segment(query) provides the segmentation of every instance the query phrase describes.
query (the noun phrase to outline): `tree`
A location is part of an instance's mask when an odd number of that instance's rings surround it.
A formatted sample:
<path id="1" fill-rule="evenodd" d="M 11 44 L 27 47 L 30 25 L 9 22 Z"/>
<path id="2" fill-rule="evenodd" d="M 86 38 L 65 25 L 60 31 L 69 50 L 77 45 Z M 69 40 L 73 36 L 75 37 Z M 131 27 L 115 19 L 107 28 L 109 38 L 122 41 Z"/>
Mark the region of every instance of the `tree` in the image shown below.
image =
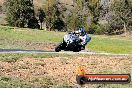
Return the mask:
<path id="1" fill-rule="evenodd" d="M 58 17 L 54 22 L 53 25 L 53 29 L 57 29 L 58 31 L 62 31 L 62 30 L 65 26 L 65 24 L 63 20 Z"/>
<path id="2" fill-rule="evenodd" d="M 22 8 L 19 6 L 20 2 L 21 1 L 15 0 L 6 0 L 6 4 L 5 4 L 7 8 L 6 7 L 6 12 L 7 18 L 6 19 L 9 25 L 14 26 L 16 25 L 16 21 L 20 18 L 20 12 L 18 15 L 18 8 Z M 19 3 L 19 4 L 18 5 L 18 3 Z"/>
<path id="3" fill-rule="evenodd" d="M 44 10 L 40 9 L 39 8 L 38 17 L 39 15 L 39 20 L 41 24 L 41 30 L 42 28 L 42 24 L 46 16 Z"/>
<path id="4" fill-rule="evenodd" d="M 58 31 L 62 31 L 65 26 L 64 27 L 65 22 L 63 20 L 63 13 L 62 15 L 63 11 L 63 7 L 62 9 L 61 6 L 62 4 L 58 2 L 60 1 L 55 0 L 47 0 L 46 5 L 44 7 L 46 15 L 46 23 L 47 29 L 51 30 L 49 31 L 57 29 Z M 57 26 L 60 25 L 60 27 Z M 59 23 L 61 24 L 58 24 Z"/>
<path id="5" fill-rule="evenodd" d="M 89 14 L 87 13 L 89 13 L 87 7 L 86 9 L 85 1 L 83 0 L 75 0 L 74 2 L 73 9 L 71 10 L 66 11 L 69 12 L 69 13 L 66 18 L 67 29 L 70 30 L 76 30 L 79 26 L 83 26 L 86 27 L 86 30 L 88 25 L 87 24 L 87 18 Z"/>
<path id="6" fill-rule="evenodd" d="M 55 15 L 55 7 L 54 9 L 56 1 L 57 0 L 47 0 L 45 6 L 44 4 L 44 8 L 46 16 L 46 28 L 51 31 L 52 25 L 55 20 L 54 13 Z"/>
<path id="7" fill-rule="evenodd" d="M 106 20 L 106 17 L 109 12 L 109 8 L 110 4 L 109 4 L 111 0 L 101 0 L 99 4 L 100 4 L 100 19 Z"/>
<path id="8" fill-rule="evenodd" d="M 7 17 L 6 19 L 9 24 L 9 25 L 14 26 L 21 27 L 25 27 L 27 24 L 29 28 L 38 28 L 38 22 L 36 21 L 30 20 L 34 18 L 36 20 L 34 9 L 33 4 L 33 0 L 6 0 L 6 8 L 7 6 L 6 13 Z"/>
<path id="9" fill-rule="evenodd" d="M 100 14 L 100 7 L 99 3 L 100 5 L 99 0 L 90 0 L 89 2 L 89 0 L 85 3 L 88 3 L 86 4 L 88 9 L 89 9 L 89 13 L 91 14 L 92 18 L 92 22 L 96 24 L 98 23 Z"/>
<path id="10" fill-rule="evenodd" d="M 110 10 L 114 13 L 115 19 L 113 20 L 115 20 L 117 24 L 123 25 L 124 32 L 126 33 L 128 26 L 130 18 L 131 20 L 132 18 L 132 9 L 130 3 L 129 5 L 129 0 L 122 0 L 118 1 L 120 0 L 115 0 L 114 3 L 112 3 Z"/>

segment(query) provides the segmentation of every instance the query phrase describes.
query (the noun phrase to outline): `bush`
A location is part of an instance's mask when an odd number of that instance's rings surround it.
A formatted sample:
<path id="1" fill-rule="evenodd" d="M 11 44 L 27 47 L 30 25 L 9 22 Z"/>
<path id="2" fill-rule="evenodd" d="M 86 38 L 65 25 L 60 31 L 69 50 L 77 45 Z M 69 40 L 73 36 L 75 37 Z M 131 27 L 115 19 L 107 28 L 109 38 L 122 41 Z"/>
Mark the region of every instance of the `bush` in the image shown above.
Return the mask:
<path id="1" fill-rule="evenodd" d="M 96 25 L 96 29 L 94 34 L 104 34 L 104 29 L 100 26 L 102 25 Z"/>
<path id="2" fill-rule="evenodd" d="M 34 28 L 40 29 L 40 25 L 38 23 L 38 19 L 37 21 L 36 16 L 35 18 L 34 16 L 30 18 L 28 22 L 28 28 L 29 28 L 36 29 Z"/>
<path id="3" fill-rule="evenodd" d="M 63 20 L 59 18 L 56 18 L 58 19 L 54 21 L 53 26 L 52 28 L 55 29 L 59 30 L 57 31 L 62 31 L 65 26 L 65 24 Z"/>
<path id="4" fill-rule="evenodd" d="M 90 34 L 104 34 L 105 32 L 105 27 L 104 26 L 99 24 L 95 24 L 93 23 L 88 32 Z"/>

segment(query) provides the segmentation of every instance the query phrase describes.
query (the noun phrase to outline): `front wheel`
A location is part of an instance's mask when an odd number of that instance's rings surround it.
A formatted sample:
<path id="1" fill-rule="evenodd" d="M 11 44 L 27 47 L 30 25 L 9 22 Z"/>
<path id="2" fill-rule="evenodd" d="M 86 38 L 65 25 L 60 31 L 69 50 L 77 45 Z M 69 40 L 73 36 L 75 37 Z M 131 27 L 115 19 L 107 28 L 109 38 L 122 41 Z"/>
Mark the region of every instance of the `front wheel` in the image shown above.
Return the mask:
<path id="1" fill-rule="evenodd" d="M 59 44 L 55 49 L 55 52 L 57 52 L 61 51 L 61 48 Z"/>
<path id="2" fill-rule="evenodd" d="M 60 43 L 55 49 L 55 52 L 58 52 L 64 49 L 64 43 Z"/>

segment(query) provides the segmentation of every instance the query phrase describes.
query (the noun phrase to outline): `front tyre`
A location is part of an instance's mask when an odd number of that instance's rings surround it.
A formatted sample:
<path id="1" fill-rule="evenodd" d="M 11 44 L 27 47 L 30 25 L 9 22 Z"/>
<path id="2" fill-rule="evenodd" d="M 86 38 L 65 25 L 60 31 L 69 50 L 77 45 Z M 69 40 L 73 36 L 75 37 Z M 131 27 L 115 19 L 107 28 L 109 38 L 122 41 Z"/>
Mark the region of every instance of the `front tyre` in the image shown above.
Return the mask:
<path id="1" fill-rule="evenodd" d="M 61 48 L 59 44 L 55 49 L 55 52 L 57 52 L 61 51 Z"/>
<path id="2" fill-rule="evenodd" d="M 64 43 L 60 43 L 55 49 L 55 52 L 58 52 L 64 49 Z"/>

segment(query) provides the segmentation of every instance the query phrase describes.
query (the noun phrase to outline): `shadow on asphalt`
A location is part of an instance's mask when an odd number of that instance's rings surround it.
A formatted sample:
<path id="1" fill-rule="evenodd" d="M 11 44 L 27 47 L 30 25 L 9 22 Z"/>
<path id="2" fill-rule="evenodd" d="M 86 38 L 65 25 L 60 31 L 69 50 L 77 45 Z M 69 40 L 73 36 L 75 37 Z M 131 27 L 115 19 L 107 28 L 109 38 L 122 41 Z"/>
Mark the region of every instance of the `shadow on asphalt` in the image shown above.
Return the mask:
<path id="1" fill-rule="evenodd" d="M 55 51 L 51 51 L 39 50 L 29 50 L 17 49 L 0 49 L 0 52 L 53 52 Z"/>

